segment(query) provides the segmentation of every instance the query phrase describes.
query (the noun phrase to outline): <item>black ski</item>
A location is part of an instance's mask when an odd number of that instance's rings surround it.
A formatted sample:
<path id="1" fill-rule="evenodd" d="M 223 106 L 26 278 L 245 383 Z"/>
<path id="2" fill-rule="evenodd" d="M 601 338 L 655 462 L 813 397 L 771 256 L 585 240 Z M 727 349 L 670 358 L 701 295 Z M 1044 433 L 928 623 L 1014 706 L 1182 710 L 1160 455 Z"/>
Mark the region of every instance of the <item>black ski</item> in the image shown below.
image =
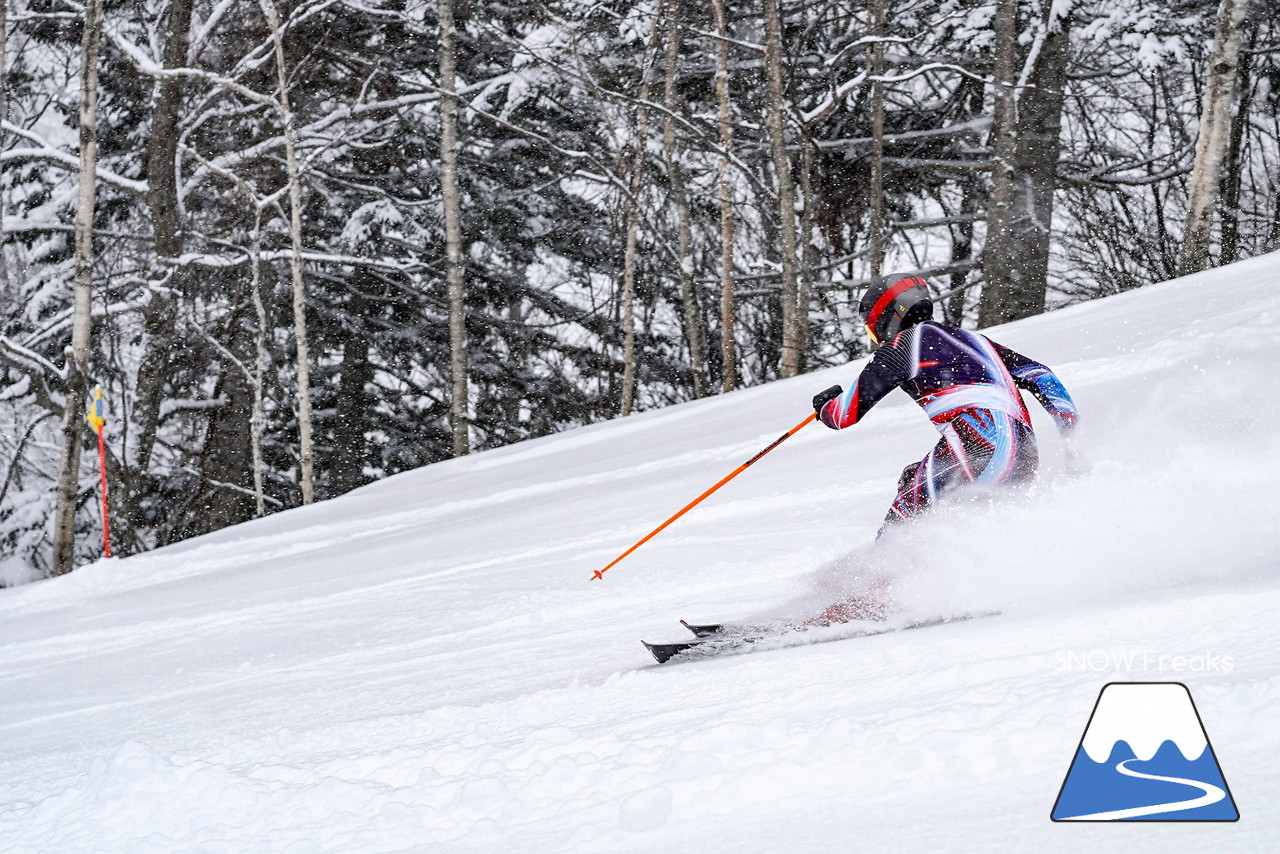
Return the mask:
<path id="1" fill-rule="evenodd" d="M 691 624 L 684 620 L 680 620 L 681 625 L 690 631 L 697 638 L 707 638 L 728 632 L 741 633 L 750 631 L 753 627 L 741 626 L 736 626 L 729 624 Z M 759 627 L 761 631 L 767 631 L 767 627 Z"/>
<path id="2" fill-rule="evenodd" d="M 787 634 L 805 632 L 808 627 L 783 626 L 772 629 L 765 627 L 741 627 L 724 624 L 693 625 L 681 620 L 682 624 L 695 634 L 695 640 L 655 644 L 641 641 L 658 663 L 663 664 L 673 659 L 694 660 L 737 651 L 763 640 L 778 638 Z M 841 634 L 825 640 L 840 640 L 877 635 L 966 621 L 996 615 L 1000 612 L 986 612 L 919 619 L 905 624 L 871 628 L 849 634 Z"/>
<path id="3" fill-rule="evenodd" d="M 683 619 L 679 622 L 697 638 L 705 638 L 721 632 L 724 628 L 722 624 L 705 624 L 699 625 L 691 624 Z"/>
<path id="4" fill-rule="evenodd" d="M 697 638 L 703 639 L 724 636 L 755 635 L 775 634 L 797 627 L 789 626 L 761 624 L 757 625 L 727 623 L 721 624 L 691 624 L 684 620 L 680 620 L 681 625 L 690 631 Z"/>

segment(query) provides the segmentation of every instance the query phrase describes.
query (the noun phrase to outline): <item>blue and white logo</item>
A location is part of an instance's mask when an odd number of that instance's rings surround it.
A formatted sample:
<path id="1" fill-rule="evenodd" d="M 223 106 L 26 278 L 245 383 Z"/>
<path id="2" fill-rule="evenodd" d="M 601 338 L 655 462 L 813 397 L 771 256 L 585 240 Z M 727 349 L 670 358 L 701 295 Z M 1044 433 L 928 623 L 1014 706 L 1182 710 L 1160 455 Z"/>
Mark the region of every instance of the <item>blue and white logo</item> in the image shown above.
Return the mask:
<path id="1" fill-rule="evenodd" d="M 1239 814 L 1189 692 L 1182 683 L 1112 683 L 1103 687 L 1050 817 L 1055 821 L 1153 820 L 1158 821 L 1237 821 Z"/>

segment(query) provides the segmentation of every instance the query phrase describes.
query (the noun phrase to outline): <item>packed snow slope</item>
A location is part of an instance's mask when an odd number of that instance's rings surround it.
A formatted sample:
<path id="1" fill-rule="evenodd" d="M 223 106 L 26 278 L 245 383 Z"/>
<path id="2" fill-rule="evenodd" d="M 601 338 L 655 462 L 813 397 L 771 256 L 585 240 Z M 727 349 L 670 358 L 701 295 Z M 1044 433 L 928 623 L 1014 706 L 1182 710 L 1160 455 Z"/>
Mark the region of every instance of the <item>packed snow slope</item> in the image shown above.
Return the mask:
<path id="1" fill-rule="evenodd" d="M 590 575 L 659 522 L 806 415 L 813 392 L 855 378 L 856 364 L 426 467 L 330 500 L 126 560 L 103 562 L 58 579 L 0 592 L 0 850 L 24 852 L 598 851 L 1273 850 L 1280 833 L 1280 381 L 1280 254 L 990 330 L 995 339 L 1055 367 L 1082 409 L 1085 475 L 1068 476 L 1054 428 L 1032 400 L 1044 458 L 1041 481 L 1018 497 L 967 502 L 870 548 L 901 468 L 927 452 L 937 436 L 916 407 L 897 393 L 847 432 L 809 426 L 597 582 Z M 1187 683 L 1242 817 L 1236 824 L 1053 825 L 1048 817 L 1101 686 L 1136 679 Z M 1001 610 L 997 617 L 880 636 L 771 648 L 711 661 L 655 666 L 638 641 L 683 638 L 679 623 L 805 612 L 882 571 L 905 615 Z"/>

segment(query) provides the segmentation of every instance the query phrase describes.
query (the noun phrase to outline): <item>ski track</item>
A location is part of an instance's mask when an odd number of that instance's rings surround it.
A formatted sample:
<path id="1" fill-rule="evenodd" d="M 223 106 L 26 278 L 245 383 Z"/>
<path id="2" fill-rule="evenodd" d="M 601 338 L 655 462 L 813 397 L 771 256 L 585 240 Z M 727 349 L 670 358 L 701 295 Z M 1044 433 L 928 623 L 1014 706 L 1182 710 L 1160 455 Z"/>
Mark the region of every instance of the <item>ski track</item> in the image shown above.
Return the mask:
<path id="1" fill-rule="evenodd" d="M 410 471 L 325 503 L 268 517 L 128 560 L 104 561 L 61 578 L 0 592 L 0 852 L 576 852 L 882 850 L 1263 851 L 1280 835 L 1280 597 L 1280 392 L 1271 368 L 1280 358 L 1280 254 L 1011 324 L 992 337 L 1057 369 L 1082 408 L 1087 474 L 1067 477 L 1050 421 L 1029 401 L 1042 440 L 1043 479 L 1019 498 L 959 505 L 868 554 L 902 466 L 923 456 L 937 436 L 909 401 L 890 398 L 843 435 L 809 426 L 597 582 L 590 574 L 805 415 L 814 390 L 855 379 L 855 364 Z M 1142 823 L 1141 831 L 1051 823 L 1048 815 L 1102 684 L 1147 678 L 1187 683 L 1244 819 L 1234 824 Z M 822 605 L 890 565 L 905 619 L 999 609 L 1001 616 L 875 636 L 754 650 L 693 665 L 656 666 L 638 641 L 686 638 L 678 621 L 761 620 Z M 1064 650 L 1231 656 L 1232 669 L 1176 672 L 1061 669 Z"/>

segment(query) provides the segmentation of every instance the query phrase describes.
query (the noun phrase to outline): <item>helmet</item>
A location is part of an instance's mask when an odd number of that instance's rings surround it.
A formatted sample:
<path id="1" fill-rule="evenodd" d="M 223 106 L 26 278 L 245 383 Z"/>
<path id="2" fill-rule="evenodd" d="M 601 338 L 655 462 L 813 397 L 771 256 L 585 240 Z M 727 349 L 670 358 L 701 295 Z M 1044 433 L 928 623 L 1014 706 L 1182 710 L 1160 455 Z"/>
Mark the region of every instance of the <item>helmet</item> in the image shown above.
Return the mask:
<path id="1" fill-rule="evenodd" d="M 910 325 L 931 319 L 933 315 L 933 304 L 927 285 L 922 278 L 915 276 L 890 275 L 882 278 L 867 288 L 860 301 L 859 311 L 865 322 L 866 329 L 875 345 L 887 341 Z"/>

